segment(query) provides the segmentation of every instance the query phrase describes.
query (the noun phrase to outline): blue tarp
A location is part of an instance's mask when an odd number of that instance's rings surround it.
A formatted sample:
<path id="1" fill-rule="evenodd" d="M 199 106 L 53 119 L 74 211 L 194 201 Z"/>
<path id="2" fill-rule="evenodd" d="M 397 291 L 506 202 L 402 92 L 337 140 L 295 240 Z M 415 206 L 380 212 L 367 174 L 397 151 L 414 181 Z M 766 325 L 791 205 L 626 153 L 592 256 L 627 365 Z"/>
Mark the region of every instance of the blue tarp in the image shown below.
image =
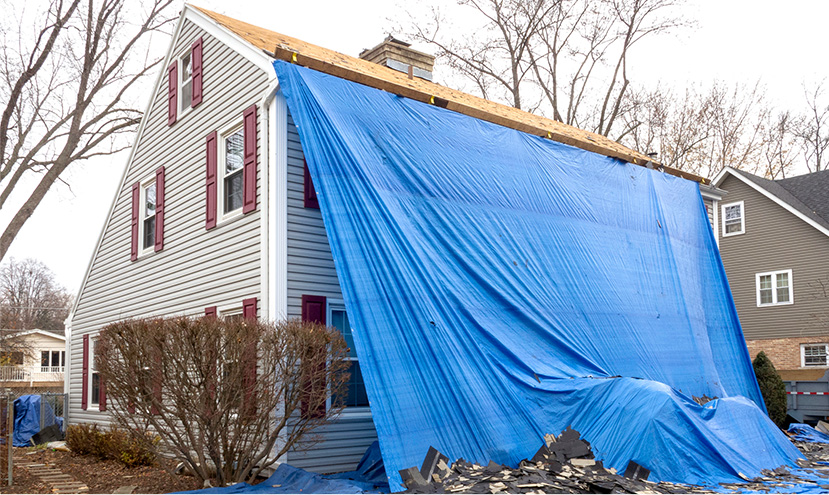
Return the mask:
<path id="1" fill-rule="evenodd" d="M 607 465 L 622 471 L 631 459 L 651 470 L 652 479 L 697 483 L 739 480 L 738 473 L 757 477 L 762 469 L 794 464 L 800 453 L 766 415 L 717 248 L 695 183 L 360 85 L 277 60 L 275 70 L 299 135 L 317 195 L 346 305 L 391 488 L 402 489 L 398 470 L 420 465 L 430 445 L 451 457 L 513 465 L 536 452 L 545 433 L 558 433 L 570 426 L 578 430 Z M 700 407 L 691 396 L 720 397 Z"/>
<path id="2" fill-rule="evenodd" d="M 825 434 L 806 424 L 794 423 L 790 423 L 788 430 L 789 433 L 794 434 L 792 438 L 798 441 L 817 443 L 825 443 L 829 444 L 829 435 Z"/>
<path id="3" fill-rule="evenodd" d="M 14 419 L 13 442 L 13 447 L 22 447 L 31 446 L 30 438 L 41 430 L 40 410 L 42 397 L 39 395 L 24 395 L 14 400 Z M 48 426 L 56 422 L 62 427 L 63 417 L 55 417 L 54 410 L 49 403 L 45 404 L 47 419 L 44 425 Z M 53 417 L 55 421 L 47 420 Z"/>

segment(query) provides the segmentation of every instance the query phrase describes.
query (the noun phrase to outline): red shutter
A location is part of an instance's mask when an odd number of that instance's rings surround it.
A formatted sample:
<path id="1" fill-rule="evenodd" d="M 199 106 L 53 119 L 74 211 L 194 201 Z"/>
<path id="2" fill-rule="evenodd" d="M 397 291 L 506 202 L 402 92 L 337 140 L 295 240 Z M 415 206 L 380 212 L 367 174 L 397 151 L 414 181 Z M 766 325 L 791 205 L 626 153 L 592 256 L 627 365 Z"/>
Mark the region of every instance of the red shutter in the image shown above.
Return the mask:
<path id="1" fill-rule="evenodd" d="M 177 121 L 177 77 L 178 79 L 177 71 L 177 61 L 173 61 L 168 68 L 168 125 L 171 126 Z"/>
<path id="2" fill-rule="evenodd" d="M 138 256 L 138 247 L 139 241 L 138 237 L 140 197 L 140 183 L 135 183 L 132 187 L 132 206 L 131 229 L 131 248 L 130 261 L 136 261 Z"/>
<path id="3" fill-rule="evenodd" d="M 104 378 L 99 376 L 99 411 L 106 411 L 107 404 L 106 393 L 106 384 Z"/>
<path id="4" fill-rule="evenodd" d="M 304 208 L 312 208 L 319 209 L 319 205 L 316 192 L 314 187 L 306 161 L 304 159 Z"/>
<path id="5" fill-rule="evenodd" d="M 244 184 L 243 189 L 243 213 L 249 213 L 256 209 L 257 162 L 257 109 L 255 104 L 244 110 L 244 159 L 243 180 Z"/>
<path id="6" fill-rule="evenodd" d="M 243 300 L 243 318 L 250 320 L 256 320 L 257 316 L 257 298 L 251 298 Z"/>
<path id="7" fill-rule="evenodd" d="M 217 317 L 217 306 L 211 306 L 205 308 L 205 317 Z"/>
<path id="8" fill-rule="evenodd" d="M 200 37 L 193 43 L 191 55 L 192 71 L 192 98 L 191 107 L 194 108 L 202 102 L 202 96 L 203 74 L 202 69 L 203 39 Z"/>
<path id="9" fill-rule="evenodd" d="M 165 169 L 162 165 L 156 172 L 156 208 L 155 231 L 155 245 L 154 249 L 156 252 L 162 250 L 164 246 L 164 227 L 165 205 Z"/>
<path id="10" fill-rule="evenodd" d="M 206 145 L 206 230 L 216 227 L 217 213 L 217 151 L 218 147 L 217 138 L 217 132 L 214 131 L 207 136 Z"/>
<path id="11" fill-rule="evenodd" d="M 82 383 L 81 406 L 82 410 L 86 410 L 88 406 L 89 380 L 89 335 L 83 335 L 82 344 Z"/>
<path id="12" fill-rule="evenodd" d="M 322 296 L 306 295 L 302 295 L 302 321 L 318 322 L 322 324 L 326 324 L 326 297 Z M 305 397 L 325 393 L 326 384 L 324 382 L 315 386 L 307 383 L 302 386 L 302 392 Z M 325 415 L 325 403 L 320 404 L 319 408 L 313 411 L 309 409 L 308 400 L 302 400 L 301 405 L 301 414 L 305 416 L 310 414 L 314 417 L 320 417 Z M 324 360 L 319 363 L 303 363 L 303 365 L 312 366 L 324 371 L 326 364 Z"/>

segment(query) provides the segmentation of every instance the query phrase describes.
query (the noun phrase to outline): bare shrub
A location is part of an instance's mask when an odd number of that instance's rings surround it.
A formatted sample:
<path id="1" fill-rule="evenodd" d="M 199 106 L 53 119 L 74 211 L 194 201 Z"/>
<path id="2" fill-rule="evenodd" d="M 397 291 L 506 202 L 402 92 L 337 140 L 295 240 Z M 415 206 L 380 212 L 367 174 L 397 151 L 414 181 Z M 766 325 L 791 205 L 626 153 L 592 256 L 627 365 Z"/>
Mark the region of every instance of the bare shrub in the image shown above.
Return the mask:
<path id="1" fill-rule="evenodd" d="M 96 365 L 106 386 L 110 414 L 117 423 L 126 428 L 139 428 L 146 424 L 158 434 L 167 448 L 196 476 L 204 480 L 214 478 L 222 485 L 232 482 L 249 481 L 302 441 L 304 447 L 308 442 L 308 434 L 341 411 L 343 405 L 334 398 L 342 397 L 348 379 L 345 342 L 337 330 L 321 324 L 291 320 L 270 324 L 249 320 L 206 317 L 124 321 L 109 325 L 101 331 L 97 345 Z"/>

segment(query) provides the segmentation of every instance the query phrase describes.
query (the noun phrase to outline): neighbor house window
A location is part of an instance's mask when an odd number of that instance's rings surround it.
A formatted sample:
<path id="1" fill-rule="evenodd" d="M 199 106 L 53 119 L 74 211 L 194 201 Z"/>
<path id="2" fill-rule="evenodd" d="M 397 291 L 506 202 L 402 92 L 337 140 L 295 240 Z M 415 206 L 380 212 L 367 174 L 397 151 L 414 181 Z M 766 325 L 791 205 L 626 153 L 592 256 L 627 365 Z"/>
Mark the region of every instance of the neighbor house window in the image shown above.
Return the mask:
<path id="1" fill-rule="evenodd" d="M 809 367 L 813 366 L 824 367 L 829 365 L 827 361 L 827 348 L 829 345 L 825 344 L 801 344 L 801 362 L 803 367 Z"/>
<path id="2" fill-rule="evenodd" d="M 354 340 L 351 327 L 344 307 L 333 304 L 330 307 L 330 317 L 329 321 L 331 325 L 339 330 L 343 337 L 349 350 L 346 359 L 349 365 L 347 371 L 351 373 L 342 397 L 335 397 L 334 400 L 341 400 L 345 407 L 349 408 L 364 407 L 368 407 L 369 403 L 365 386 L 362 376 L 360 366 L 354 346 Z"/>
<path id="3" fill-rule="evenodd" d="M 726 204 L 722 205 L 722 227 L 723 237 L 740 234 L 745 232 L 744 202 L 739 202 Z"/>
<path id="4" fill-rule="evenodd" d="M 41 351 L 41 372 L 48 373 L 63 372 L 63 368 L 65 365 L 65 351 L 58 351 L 54 350 L 50 351 Z"/>
<path id="5" fill-rule="evenodd" d="M 155 244 L 156 219 L 157 189 L 156 182 L 155 181 L 142 188 L 142 225 L 141 223 L 142 231 L 141 237 L 142 239 L 142 249 L 147 249 L 154 248 Z"/>
<path id="6" fill-rule="evenodd" d="M 182 115 L 191 108 L 193 96 L 193 75 L 192 52 L 193 51 L 189 50 L 179 58 L 179 87 L 181 88 L 179 101 L 180 105 L 180 112 Z"/>
<path id="7" fill-rule="evenodd" d="M 793 304 L 792 276 L 792 270 L 785 270 L 783 271 L 760 273 L 756 274 L 757 306 L 764 306 Z"/>
<path id="8" fill-rule="evenodd" d="M 240 126 L 223 135 L 220 144 L 220 160 L 219 164 L 220 184 L 220 197 L 223 205 L 222 210 L 225 215 L 242 208 L 244 199 L 243 195 L 244 129 Z"/>

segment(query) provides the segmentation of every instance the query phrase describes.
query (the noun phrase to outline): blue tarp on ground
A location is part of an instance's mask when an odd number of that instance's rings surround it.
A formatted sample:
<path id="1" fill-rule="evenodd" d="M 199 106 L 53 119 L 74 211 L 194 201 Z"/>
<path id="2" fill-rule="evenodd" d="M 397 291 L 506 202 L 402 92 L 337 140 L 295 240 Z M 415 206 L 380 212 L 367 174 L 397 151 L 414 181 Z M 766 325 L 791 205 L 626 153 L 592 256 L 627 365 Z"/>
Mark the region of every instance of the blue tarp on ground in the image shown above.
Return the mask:
<path id="1" fill-rule="evenodd" d="M 298 132 L 320 204 L 392 490 L 402 488 L 397 470 L 420 465 L 430 445 L 451 457 L 513 465 L 536 452 L 545 433 L 557 434 L 569 425 L 581 432 L 606 464 L 622 471 L 631 459 L 651 470 L 653 479 L 700 483 L 739 480 L 738 473 L 756 477 L 761 469 L 793 464 L 800 454 L 766 415 L 717 248 L 695 183 L 360 85 L 277 60 L 275 70 Z M 691 396 L 720 397 L 700 407 Z"/>
<path id="2" fill-rule="evenodd" d="M 829 435 L 825 434 L 806 424 L 794 423 L 790 423 L 788 430 L 789 433 L 794 434 L 792 438 L 798 441 L 817 443 L 825 443 L 829 444 Z"/>
<path id="3" fill-rule="evenodd" d="M 41 430 L 41 423 L 40 414 L 42 397 L 39 395 L 24 395 L 14 400 L 14 419 L 13 442 L 13 447 L 22 447 L 31 446 L 30 438 Z M 54 410 L 49 403 L 45 404 L 47 418 L 54 418 L 54 422 L 57 422 L 59 426 L 62 426 L 63 417 L 55 417 Z M 53 421 L 49 420 L 45 422 L 45 426 L 53 425 Z"/>

